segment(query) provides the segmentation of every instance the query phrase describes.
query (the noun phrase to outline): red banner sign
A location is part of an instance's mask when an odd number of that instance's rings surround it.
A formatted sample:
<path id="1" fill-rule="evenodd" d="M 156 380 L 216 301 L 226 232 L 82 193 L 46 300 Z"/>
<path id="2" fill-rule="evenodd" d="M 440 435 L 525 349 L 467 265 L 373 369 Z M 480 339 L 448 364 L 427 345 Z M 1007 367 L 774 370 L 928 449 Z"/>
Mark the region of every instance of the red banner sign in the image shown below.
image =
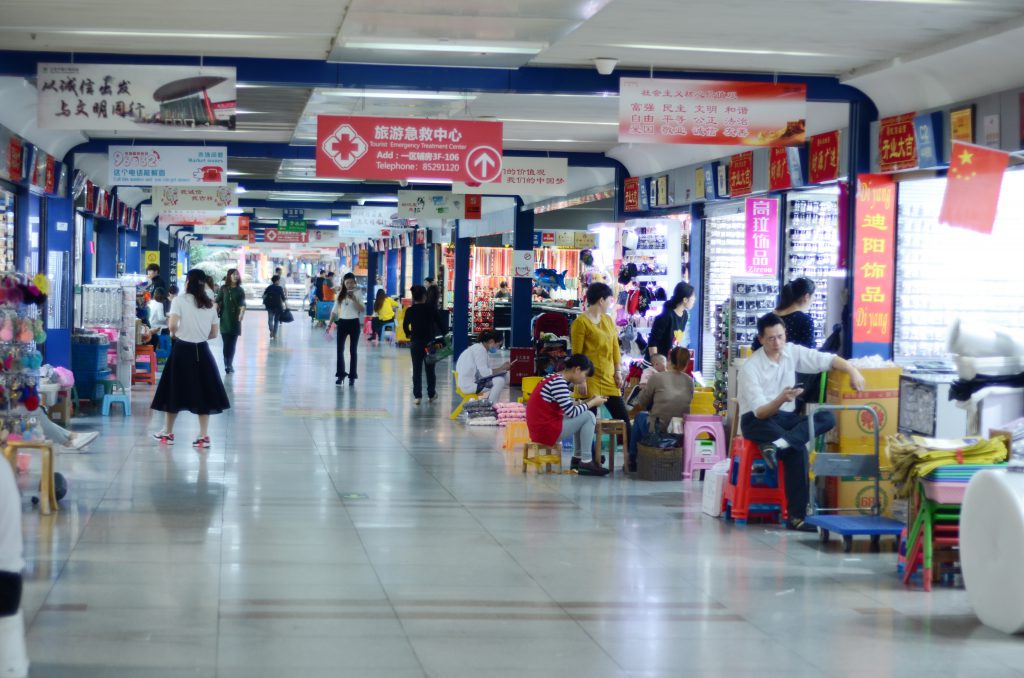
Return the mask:
<path id="1" fill-rule="evenodd" d="M 269 228 L 264 231 L 264 242 L 269 243 L 307 243 L 308 232 L 281 231 L 277 229 L 271 229 Z"/>
<path id="2" fill-rule="evenodd" d="M 624 184 L 624 211 L 631 212 L 640 211 L 639 177 L 630 177 L 625 179 Z"/>
<path id="3" fill-rule="evenodd" d="M 21 139 L 12 134 L 10 138 L 8 150 L 8 176 L 11 181 L 21 181 L 23 178 L 23 145 Z"/>
<path id="4" fill-rule="evenodd" d="M 552 232 L 543 232 L 541 235 L 541 240 L 542 244 L 547 245 L 553 245 L 555 242 L 555 234 Z"/>
<path id="5" fill-rule="evenodd" d="M 478 220 L 482 218 L 482 194 L 466 194 L 464 198 L 465 202 L 465 219 L 470 220 Z"/>
<path id="6" fill-rule="evenodd" d="M 836 181 L 839 177 L 840 132 L 837 130 L 832 132 L 811 136 L 809 153 L 810 159 L 809 180 L 811 184 L 817 184 L 829 181 Z"/>
<path id="7" fill-rule="evenodd" d="M 54 157 L 48 156 L 46 158 L 45 176 L 43 184 L 44 192 L 48 194 L 53 194 L 56 189 L 56 169 Z"/>
<path id="8" fill-rule="evenodd" d="M 753 192 L 753 151 L 748 151 L 731 157 L 729 163 L 729 195 L 732 197 L 747 195 Z"/>
<path id="9" fill-rule="evenodd" d="M 866 174 L 858 176 L 858 189 L 855 216 L 855 248 L 853 253 L 854 271 L 853 291 L 854 343 L 891 343 L 893 335 L 892 321 L 894 297 L 896 185 L 891 176 Z"/>
<path id="10" fill-rule="evenodd" d="M 438 178 L 480 184 L 493 182 L 501 177 L 503 126 L 500 122 L 320 115 L 318 119 L 316 162 L 316 177 L 404 180 L 422 178 Z"/>
<path id="11" fill-rule="evenodd" d="M 770 153 L 769 176 L 769 191 L 773 192 L 785 190 L 792 188 L 792 179 L 789 167 L 787 151 L 786 147 L 773 147 Z"/>
<path id="12" fill-rule="evenodd" d="M 889 172 L 917 168 L 918 160 L 914 124 L 915 113 L 910 113 L 903 115 L 881 119 L 879 127 L 878 148 L 880 168 L 882 172 Z"/>

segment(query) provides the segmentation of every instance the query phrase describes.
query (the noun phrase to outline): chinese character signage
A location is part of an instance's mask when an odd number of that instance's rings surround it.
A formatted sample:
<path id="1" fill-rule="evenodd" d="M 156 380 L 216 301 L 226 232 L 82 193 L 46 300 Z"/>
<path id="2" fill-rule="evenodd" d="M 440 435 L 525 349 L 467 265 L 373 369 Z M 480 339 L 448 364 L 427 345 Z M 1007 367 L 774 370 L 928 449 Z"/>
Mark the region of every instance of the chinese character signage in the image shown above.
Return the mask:
<path id="1" fill-rule="evenodd" d="M 779 200 L 775 198 L 747 198 L 745 202 L 746 245 L 745 273 L 752 275 L 778 276 L 779 205 Z"/>
<path id="2" fill-rule="evenodd" d="M 914 127 L 918 164 L 918 168 L 931 168 L 939 165 L 939 150 L 937 142 L 942 135 L 935 130 L 941 129 L 941 113 L 920 114 L 914 118 Z"/>
<path id="3" fill-rule="evenodd" d="M 230 183 L 217 186 L 193 186 L 187 187 L 165 186 L 157 186 L 153 188 L 152 197 L 152 204 L 158 212 L 190 210 L 221 210 L 227 207 L 237 206 L 236 184 Z"/>
<path id="4" fill-rule="evenodd" d="M 335 178 L 413 180 L 420 178 L 438 178 L 471 183 L 491 183 L 502 177 L 502 123 L 480 121 L 321 115 L 318 119 L 316 158 L 316 176 Z"/>
<path id="5" fill-rule="evenodd" d="M 0 150 L 0 158 L 5 161 L 0 163 L 0 176 L 15 182 L 21 181 L 24 176 L 23 165 L 24 161 L 23 152 L 23 142 L 19 137 L 0 128 L 0 143 L 4 144 Z"/>
<path id="6" fill-rule="evenodd" d="M 280 232 L 299 233 L 304 233 L 307 229 L 307 224 L 305 220 L 301 218 L 297 219 L 283 219 L 279 221 L 277 228 Z"/>
<path id="7" fill-rule="evenodd" d="M 966 143 L 974 143 L 974 105 L 959 109 L 950 111 L 950 131 L 952 141 L 958 141 Z"/>
<path id="8" fill-rule="evenodd" d="M 108 160 L 109 180 L 112 185 L 147 186 L 176 186 L 225 184 L 227 169 L 227 148 L 222 146 L 110 146 Z"/>
<path id="9" fill-rule="evenodd" d="M 806 84 L 688 80 L 641 78 L 620 78 L 619 141 L 625 143 L 660 143 L 734 145 L 752 146 L 799 145 L 805 141 Z"/>
<path id="10" fill-rule="evenodd" d="M 382 230 L 390 228 L 398 217 L 397 212 L 397 207 L 393 206 L 386 207 L 372 206 L 352 206 L 351 211 L 351 220 L 349 225 L 342 228 L 343 236 L 360 239 L 365 238 L 376 238 L 380 237 Z"/>
<path id="11" fill-rule="evenodd" d="M 275 228 L 268 228 L 264 230 L 263 238 L 263 242 L 268 243 L 277 244 L 306 243 L 308 240 L 308 231 L 296 232 L 283 231 Z"/>
<path id="12" fill-rule="evenodd" d="M 479 215 L 471 216 L 467 214 L 466 196 L 451 192 L 433 191 L 398 190 L 398 217 L 408 219 L 456 219 L 473 218 L 480 219 Z"/>
<path id="13" fill-rule="evenodd" d="M 624 184 L 624 211 L 631 212 L 640 211 L 639 189 L 640 177 L 630 177 L 625 179 Z"/>
<path id="14" fill-rule="evenodd" d="M 218 222 L 211 224 L 200 224 L 195 226 L 194 233 L 198 235 L 229 236 L 248 235 L 249 229 L 249 217 L 245 215 L 222 215 Z"/>
<path id="15" fill-rule="evenodd" d="M 158 213 L 160 224 L 163 227 L 171 225 L 192 226 L 214 226 L 226 224 L 226 216 L 223 209 L 219 210 L 166 210 Z M 197 235 L 204 232 L 196 230 Z"/>
<path id="16" fill-rule="evenodd" d="M 220 127 L 227 129 L 235 129 L 236 87 L 236 71 L 235 67 L 209 68 L 186 66 L 160 66 L 51 63 L 40 63 L 37 70 L 38 122 L 40 127 L 54 129 L 138 131 L 173 128 L 187 129 Z"/>
<path id="17" fill-rule="evenodd" d="M 810 164 L 809 175 L 809 183 L 818 184 L 839 179 L 840 168 L 840 130 L 812 136 L 810 140 L 809 160 Z"/>
<path id="18" fill-rule="evenodd" d="M 789 168 L 787 148 L 783 147 L 773 147 L 770 152 L 769 171 L 769 191 L 773 192 L 785 190 L 792 188 L 793 184 Z"/>
<path id="19" fill-rule="evenodd" d="M 749 151 L 736 155 L 730 158 L 728 175 L 729 179 L 729 195 L 735 197 L 747 195 L 753 192 L 753 166 L 754 156 L 753 151 Z"/>
<path id="20" fill-rule="evenodd" d="M 567 158 L 542 158 L 506 156 L 502 158 L 502 166 L 499 178 L 491 183 L 472 182 L 468 184 L 457 181 L 453 183 L 452 191 L 457 193 L 501 195 L 519 195 L 561 197 L 567 194 L 568 162 Z"/>
<path id="21" fill-rule="evenodd" d="M 588 249 L 596 247 L 596 234 L 583 231 L 576 231 L 574 234 L 574 247 L 577 249 Z"/>
<path id="22" fill-rule="evenodd" d="M 886 118 L 880 120 L 878 139 L 878 151 L 880 168 L 882 172 L 891 172 L 916 168 L 918 164 L 914 123 L 915 113 Z"/>
<path id="23" fill-rule="evenodd" d="M 896 184 L 891 176 L 868 174 L 859 176 L 855 217 L 853 301 L 853 344 L 891 344 L 893 335 L 892 323 L 894 287 Z"/>

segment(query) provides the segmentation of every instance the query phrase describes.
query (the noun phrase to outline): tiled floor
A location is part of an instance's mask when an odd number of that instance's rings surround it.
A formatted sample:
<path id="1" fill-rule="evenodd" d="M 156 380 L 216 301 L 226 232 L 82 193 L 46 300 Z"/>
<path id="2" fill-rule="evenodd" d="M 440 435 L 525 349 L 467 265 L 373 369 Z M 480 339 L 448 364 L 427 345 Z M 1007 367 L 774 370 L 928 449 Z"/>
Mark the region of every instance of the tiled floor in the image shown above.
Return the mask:
<path id="1" fill-rule="evenodd" d="M 98 427 L 104 432 L 88 454 L 63 454 L 57 466 L 71 480 L 71 492 L 56 518 L 40 517 L 28 501 L 32 480 L 23 479 L 28 566 L 25 601 L 34 676 L 132 678 L 321 676 L 469 678 L 475 677 L 880 676 L 1024 676 L 1024 643 L 979 626 L 962 590 L 905 591 L 894 574 L 895 555 L 820 548 L 816 538 L 764 526 L 737 528 L 700 514 L 700 485 L 521 473 L 514 457 L 497 448 L 495 431 L 449 422 L 445 406 L 412 406 L 405 350 L 362 346 L 361 378 L 353 389 L 333 385 L 334 347 L 300 320 L 279 344 L 269 346 L 259 313 L 248 318 L 229 388 L 235 407 L 213 420 L 213 450 L 199 454 L 188 445 L 196 430 L 195 417 L 184 415 L 175 447 L 160 447 L 146 436 L 160 425 L 147 409 L 151 387 L 136 388 L 134 417 L 76 419 L 76 427 Z M 443 400 L 451 396 L 445 369 Z"/>

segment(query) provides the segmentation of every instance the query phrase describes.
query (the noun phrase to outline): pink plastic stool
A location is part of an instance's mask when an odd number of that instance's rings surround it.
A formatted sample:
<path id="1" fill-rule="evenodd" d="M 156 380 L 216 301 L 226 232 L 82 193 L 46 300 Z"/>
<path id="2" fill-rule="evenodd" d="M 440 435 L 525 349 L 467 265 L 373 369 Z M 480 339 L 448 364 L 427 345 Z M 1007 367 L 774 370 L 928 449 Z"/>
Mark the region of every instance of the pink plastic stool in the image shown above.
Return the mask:
<path id="1" fill-rule="evenodd" d="M 714 464 L 726 458 L 727 443 L 721 417 L 716 415 L 706 415 L 690 414 L 685 417 L 684 426 L 684 467 L 682 476 L 685 480 L 691 478 L 694 472 L 712 468 Z M 713 455 L 704 455 L 699 458 L 696 453 L 697 447 L 697 436 L 705 432 L 714 440 L 715 448 Z"/>
<path id="2" fill-rule="evenodd" d="M 372 322 L 372 317 L 368 316 L 364 318 L 363 335 L 367 337 L 371 337 L 373 333 Z"/>

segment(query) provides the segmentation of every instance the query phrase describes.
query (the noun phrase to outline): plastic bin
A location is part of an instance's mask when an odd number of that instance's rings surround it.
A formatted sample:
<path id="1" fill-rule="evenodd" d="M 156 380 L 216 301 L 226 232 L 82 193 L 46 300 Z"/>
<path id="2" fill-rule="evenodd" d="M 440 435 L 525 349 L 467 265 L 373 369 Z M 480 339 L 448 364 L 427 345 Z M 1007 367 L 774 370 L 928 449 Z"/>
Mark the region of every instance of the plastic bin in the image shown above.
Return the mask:
<path id="1" fill-rule="evenodd" d="M 665 448 L 653 448 L 639 443 L 638 452 L 637 476 L 639 480 L 659 481 L 680 481 L 682 477 L 682 463 L 683 453 L 681 447 Z"/>
<path id="2" fill-rule="evenodd" d="M 109 379 L 111 371 L 107 369 L 95 371 L 75 371 L 75 388 L 80 399 L 96 401 L 102 400 L 104 393 L 104 387 L 103 383 Z"/>
<path id="3" fill-rule="evenodd" d="M 729 473 L 730 460 L 724 460 L 717 463 L 705 474 L 702 495 L 702 512 L 713 517 L 721 517 L 722 509 L 722 500 L 724 489 Z"/>
<path id="4" fill-rule="evenodd" d="M 71 348 L 71 364 L 73 372 L 92 372 L 103 370 L 107 364 L 107 356 L 109 345 L 105 344 L 72 343 Z"/>

